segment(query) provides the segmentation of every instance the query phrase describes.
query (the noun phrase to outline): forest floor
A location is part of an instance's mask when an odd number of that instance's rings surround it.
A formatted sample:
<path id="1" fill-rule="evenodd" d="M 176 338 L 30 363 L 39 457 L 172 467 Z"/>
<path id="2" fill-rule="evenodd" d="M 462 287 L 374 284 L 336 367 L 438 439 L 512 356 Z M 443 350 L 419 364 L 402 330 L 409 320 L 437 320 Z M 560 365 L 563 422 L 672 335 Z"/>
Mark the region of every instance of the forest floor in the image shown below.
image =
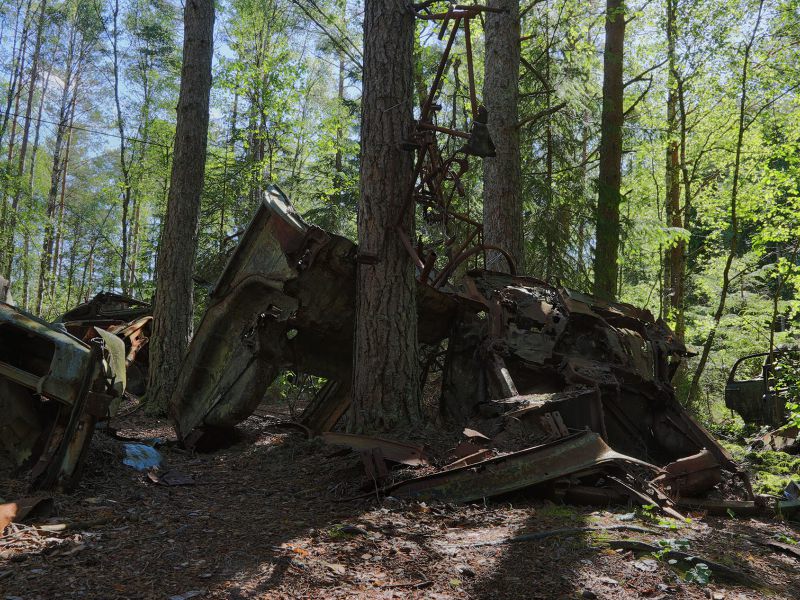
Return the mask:
<path id="1" fill-rule="evenodd" d="M 689 522 L 679 522 L 629 508 L 574 507 L 523 496 L 467 506 L 431 505 L 370 497 L 347 500 L 364 492 L 365 475 L 359 457 L 278 428 L 262 408 L 240 426 L 242 438 L 231 447 L 206 454 L 191 454 L 170 443 L 175 434 L 166 422 L 148 418 L 139 411 L 111 422 L 119 436 L 141 440 L 164 437 L 162 473 L 167 470 L 191 476 L 192 485 L 164 486 L 122 463 L 123 442 L 99 431 L 95 435 L 80 486 L 72 494 L 56 494 L 54 516 L 40 521 L 46 528 L 13 524 L 0 541 L 0 600 L 67 598 L 239 599 L 250 598 L 492 598 L 517 599 L 596 598 L 797 598 L 800 594 L 800 559 L 774 552 L 755 539 L 800 540 L 800 525 L 776 520 L 718 518 L 695 513 Z M 732 568 L 753 580 L 749 586 L 690 582 L 666 558 L 610 548 L 610 540 L 636 539 L 656 546 L 679 545 L 698 556 Z M 586 528 L 532 541 L 508 543 L 509 538 L 544 530 Z M 24 494 L 21 484 L 4 481 L 2 495 L 9 500 Z M 624 525 L 633 530 L 601 530 Z"/>

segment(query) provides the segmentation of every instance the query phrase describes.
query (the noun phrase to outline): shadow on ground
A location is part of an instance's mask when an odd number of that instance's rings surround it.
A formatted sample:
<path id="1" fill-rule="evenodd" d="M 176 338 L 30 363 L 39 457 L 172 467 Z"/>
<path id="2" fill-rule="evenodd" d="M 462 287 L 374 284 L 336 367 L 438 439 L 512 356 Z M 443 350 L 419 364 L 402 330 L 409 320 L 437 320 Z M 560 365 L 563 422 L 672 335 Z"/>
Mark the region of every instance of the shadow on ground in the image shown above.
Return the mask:
<path id="1" fill-rule="evenodd" d="M 73 494 L 56 496 L 59 519 L 76 526 L 67 543 L 43 552 L 16 553 L 9 562 L 0 560 L 0 572 L 12 571 L 0 580 L 0 597 L 17 596 L 26 600 L 40 598 L 165 598 L 201 590 L 209 597 L 237 598 L 254 597 L 281 586 L 288 571 L 304 569 L 304 556 L 284 544 L 296 537 L 347 522 L 365 510 L 365 501 L 337 502 L 338 497 L 351 492 L 343 482 L 354 478 L 361 464 L 352 456 L 327 458 L 319 444 L 284 434 L 250 436 L 225 451 L 193 456 L 173 446 L 161 449 L 169 467 L 193 475 L 196 485 L 168 487 L 153 484 L 143 475 L 121 465 L 120 442 L 96 435 L 81 484 Z M 247 581 L 237 582 L 247 572 Z"/>

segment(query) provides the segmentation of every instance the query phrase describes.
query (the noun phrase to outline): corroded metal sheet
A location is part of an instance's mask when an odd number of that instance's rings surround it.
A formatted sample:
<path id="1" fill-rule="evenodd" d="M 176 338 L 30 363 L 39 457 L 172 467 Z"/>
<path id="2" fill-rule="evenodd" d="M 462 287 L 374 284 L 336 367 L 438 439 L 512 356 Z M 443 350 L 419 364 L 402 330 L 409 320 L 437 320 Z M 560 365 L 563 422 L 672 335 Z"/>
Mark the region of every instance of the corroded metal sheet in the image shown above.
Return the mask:
<path id="1" fill-rule="evenodd" d="M 125 384 L 124 347 L 123 341 L 109 333 L 99 342 L 87 344 L 68 334 L 4 303 L 0 303 L 0 415 L 0 449 L 16 467 L 26 473 L 32 488 L 70 487 L 76 483 L 98 418 L 104 417 L 112 400 L 123 393 Z"/>
<path id="2" fill-rule="evenodd" d="M 319 436 L 325 443 L 345 446 L 355 450 L 363 451 L 367 450 L 380 449 L 382 457 L 390 461 L 411 466 L 420 466 L 429 464 L 429 460 L 422 446 L 378 437 L 334 432 L 324 432 Z"/>
<path id="3" fill-rule="evenodd" d="M 549 443 L 479 462 L 475 464 L 405 481 L 389 488 L 387 492 L 396 497 L 429 501 L 436 500 L 459 503 L 473 501 L 496 496 L 516 491 L 571 475 L 584 474 L 618 463 L 634 464 L 659 473 L 660 469 L 646 462 L 615 452 L 596 433 L 584 432 Z"/>

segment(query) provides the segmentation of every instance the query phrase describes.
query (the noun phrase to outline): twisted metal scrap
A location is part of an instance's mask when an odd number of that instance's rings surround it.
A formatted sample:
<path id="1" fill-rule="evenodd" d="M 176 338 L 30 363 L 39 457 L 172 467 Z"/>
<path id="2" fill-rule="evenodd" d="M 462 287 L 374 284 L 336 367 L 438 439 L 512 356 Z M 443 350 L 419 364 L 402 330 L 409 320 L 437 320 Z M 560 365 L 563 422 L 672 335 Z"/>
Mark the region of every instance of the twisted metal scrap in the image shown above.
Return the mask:
<path id="1" fill-rule="evenodd" d="M 466 194 L 462 179 L 469 168 L 468 156 L 494 156 L 494 146 L 489 136 L 487 125 L 488 116 L 485 107 L 479 105 L 476 96 L 470 25 L 470 20 L 483 12 L 500 12 L 500 10 L 479 5 L 450 5 L 445 13 L 432 13 L 429 8 L 436 2 L 429 1 L 415 6 L 418 19 L 442 22 L 438 37 L 443 40 L 452 20 L 452 27 L 429 92 L 423 103 L 410 140 L 403 142 L 404 149 L 418 151 L 414 172 L 415 182 L 412 194 L 400 214 L 409 209 L 412 201 L 421 208 L 424 220 L 429 225 L 440 228 L 441 238 L 425 246 L 420 236 L 415 247 L 398 222 L 396 229 L 417 268 L 419 281 L 437 288 L 445 285 L 458 266 L 468 259 L 482 255 L 486 264 L 486 250 L 496 250 L 505 257 L 512 275 L 517 271 L 512 257 L 505 249 L 483 243 L 483 223 L 454 209 L 453 202 L 456 197 L 465 198 Z M 456 36 L 462 28 L 464 33 L 468 73 L 469 94 L 473 123 L 470 133 L 440 126 L 435 121 L 436 113 L 442 108 L 435 101 L 441 87 Z M 465 139 L 467 143 L 445 158 L 438 143 L 437 134 Z M 437 249 L 445 255 L 446 261 L 436 269 Z"/>

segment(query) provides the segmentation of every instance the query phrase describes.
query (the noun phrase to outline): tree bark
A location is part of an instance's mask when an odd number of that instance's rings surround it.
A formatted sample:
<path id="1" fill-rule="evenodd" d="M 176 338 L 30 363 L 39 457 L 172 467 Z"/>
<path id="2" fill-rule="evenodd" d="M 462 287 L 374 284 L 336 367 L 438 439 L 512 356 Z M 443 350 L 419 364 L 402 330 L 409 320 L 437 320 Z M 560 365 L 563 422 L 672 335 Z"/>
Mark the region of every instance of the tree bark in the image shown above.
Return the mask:
<path id="1" fill-rule="evenodd" d="M 353 400 L 350 411 L 349 427 L 354 432 L 387 431 L 412 427 L 422 419 L 417 340 L 416 283 L 413 263 L 402 242 L 397 227 L 413 240 L 413 205 L 409 205 L 413 184 L 413 154 L 400 150 L 399 143 L 410 135 L 412 126 L 413 81 L 412 77 L 415 18 L 410 0 L 371 0 L 365 4 L 364 27 L 364 61 L 362 107 L 360 193 L 358 216 L 359 254 L 366 259 L 358 266 L 354 358 L 352 388 Z"/>
<path id="2" fill-rule="evenodd" d="M 665 188 L 666 192 L 665 213 L 666 226 L 670 228 L 679 228 L 683 226 L 681 206 L 680 169 L 680 146 L 677 138 L 678 132 L 678 75 L 676 69 L 676 0 L 666 0 L 666 26 L 668 73 L 667 86 L 667 138 L 665 164 Z M 671 243 L 664 255 L 664 289 L 667 296 L 667 315 L 675 324 L 674 330 L 677 338 L 683 340 L 685 329 L 683 314 L 683 299 L 685 295 L 684 270 L 685 242 L 682 238 Z"/>
<path id="3" fill-rule="evenodd" d="M 519 271 L 524 271 L 524 240 L 523 231 L 518 107 L 520 52 L 519 0 L 489 0 L 489 7 L 505 9 L 502 13 L 486 12 L 485 23 L 485 69 L 483 99 L 488 112 L 488 127 L 496 149 L 496 157 L 483 159 L 484 174 L 483 209 L 484 242 L 505 248 L 515 260 Z M 498 252 L 490 252 L 487 256 L 487 267 L 497 270 L 507 270 L 506 263 Z"/>
<path id="4" fill-rule="evenodd" d="M 760 0 L 757 16 L 751 35 L 744 49 L 743 61 L 740 84 L 740 96 L 737 138 L 736 142 L 733 175 L 730 200 L 730 214 L 731 234 L 728 254 L 723 271 L 723 277 L 719 301 L 713 317 L 713 324 L 704 343 L 698 364 L 693 375 L 686 400 L 687 405 L 691 406 L 695 404 L 699 388 L 700 380 L 704 371 L 726 305 L 727 295 L 731 284 L 730 270 L 737 251 L 739 240 L 738 211 L 738 196 L 741 166 L 741 158 L 744 135 L 749 125 L 746 121 L 747 101 L 747 92 L 751 52 L 760 25 L 763 12 L 764 0 Z"/>
<path id="5" fill-rule="evenodd" d="M 22 139 L 19 152 L 17 180 L 14 187 L 14 195 L 9 218 L 10 228 L 8 239 L 7 256 L 7 263 L 5 271 L 6 278 L 11 282 L 14 257 L 14 247 L 16 223 L 20 200 L 23 190 L 22 183 L 30 131 L 31 117 L 38 74 L 39 62 L 43 36 L 46 8 L 46 0 L 42 0 L 36 32 L 36 36 L 31 63 L 29 85 L 26 105 Z M 32 193 L 32 189 L 28 189 L 27 194 Z"/>
<path id="6" fill-rule="evenodd" d="M 39 146 L 40 133 L 43 110 L 49 87 L 50 78 L 52 70 L 52 66 L 50 66 L 45 77 L 42 92 L 39 103 L 37 118 L 34 130 L 34 138 L 28 172 L 28 187 L 29 193 L 27 197 L 27 207 L 31 207 L 36 163 Z M 31 232 L 29 227 L 26 227 L 23 236 L 23 247 L 22 270 L 23 275 L 22 294 L 22 309 L 28 310 L 30 295 L 30 272 L 31 270 L 30 259 Z"/>
<path id="7" fill-rule="evenodd" d="M 75 80 L 80 69 L 82 57 L 76 57 L 76 47 L 80 44 L 77 26 L 73 25 L 70 35 L 59 113 L 59 118 L 55 136 L 50 186 L 48 194 L 47 209 L 47 220 L 45 224 L 36 298 L 35 312 L 41 316 L 44 296 L 49 278 L 52 276 L 51 268 L 54 241 L 55 219 L 59 187 L 65 163 L 62 156 L 64 141 L 69 123 L 69 116 L 77 91 Z M 74 90 L 71 94 L 74 85 Z"/>
<path id="8" fill-rule="evenodd" d="M 78 72 L 75 83 L 75 94 L 72 100 L 67 128 L 67 135 L 60 187 L 60 194 L 55 219 L 55 236 L 54 247 L 50 272 L 55 275 L 50 279 L 49 296 L 52 300 L 55 296 L 56 281 L 61 281 L 62 246 L 64 237 L 63 229 L 65 210 L 66 192 L 70 153 L 72 145 L 73 129 L 75 114 L 77 94 L 77 90 L 80 83 L 80 74 Z"/>
<path id="9" fill-rule="evenodd" d="M 28 0 L 24 12 L 21 12 L 22 2 L 17 4 L 17 14 L 15 24 L 15 31 L 12 49 L 12 54 L 13 58 L 6 96 L 6 103 L 2 121 L 0 125 L 0 144 L 1 146 L 7 128 L 8 122 L 11 117 L 11 108 L 14 98 L 18 96 L 21 76 L 24 68 L 24 57 L 28 32 L 30 11 L 32 0 Z M 23 27 L 21 32 L 18 36 L 18 23 L 21 15 L 23 22 Z M 20 41 L 19 47 L 17 45 L 18 37 Z"/>
<path id="10" fill-rule="evenodd" d="M 131 188 L 130 167 L 126 143 L 125 124 L 121 106 L 120 94 L 119 43 L 119 30 L 118 26 L 120 6 L 119 0 L 115 0 L 112 11 L 113 21 L 112 35 L 113 75 L 113 84 L 117 126 L 119 137 L 120 170 L 122 177 L 122 188 L 121 192 L 122 200 L 121 235 L 120 287 L 123 294 L 127 294 L 129 290 L 128 274 L 128 260 L 130 237 L 128 226 L 131 198 Z"/>
<path id="11" fill-rule="evenodd" d="M 178 373 L 187 348 L 192 328 L 193 287 L 192 278 L 198 237 L 201 195 L 203 190 L 207 143 L 213 46 L 214 0 L 190 0 L 185 3 L 183 59 L 170 187 L 161 241 L 157 257 L 157 279 L 154 306 L 153 334 L 150 343 L 150 365 L 148 392 L 149 411 L 160 414 L 167 408 Z"/>
<path id="12" fill-rule="evenodd" d="M 618 285 L 618 261 L 620 237 L 620 202 L 623 114 L 623 51 L 625 31 L 625 12 L 623 0 L 607 0 L 606 7 L 603 92 L 598 187 L 598 201 L 596 215 L 596 240 L 594 264 L 594 293 L 602 299 L 610 300 L 615 299 Z"/>

